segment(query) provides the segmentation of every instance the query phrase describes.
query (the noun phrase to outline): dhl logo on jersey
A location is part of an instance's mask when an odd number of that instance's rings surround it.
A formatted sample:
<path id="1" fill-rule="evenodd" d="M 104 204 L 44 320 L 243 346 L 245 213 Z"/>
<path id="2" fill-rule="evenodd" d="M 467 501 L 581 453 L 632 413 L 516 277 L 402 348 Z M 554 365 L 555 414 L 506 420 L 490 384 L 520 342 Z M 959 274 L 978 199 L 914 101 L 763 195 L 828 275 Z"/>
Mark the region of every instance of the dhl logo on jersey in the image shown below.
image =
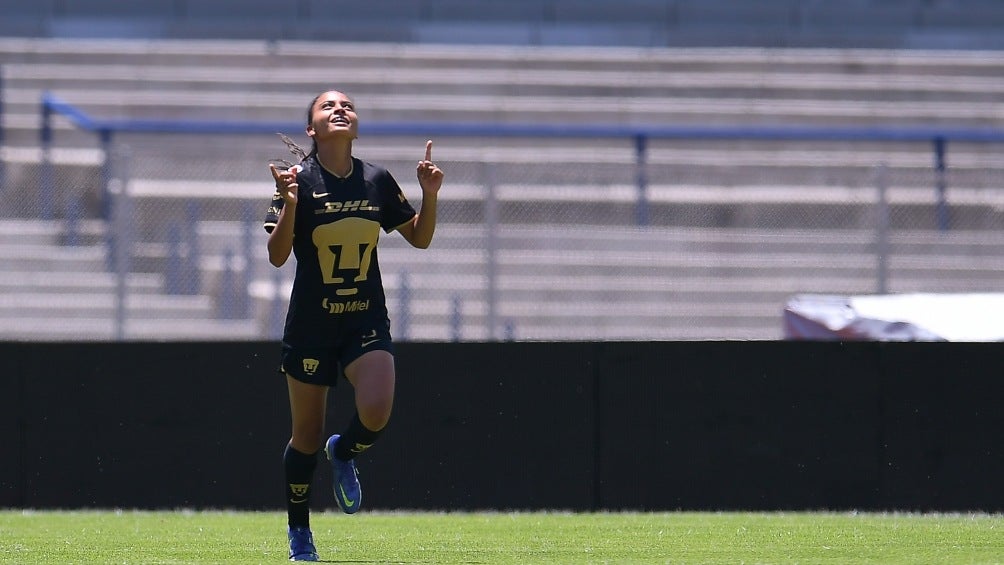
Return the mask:
<path id="1" fill-rule="evenodd" d="M 370 206 L 368 200 L 353 200 L 355 201 L 335 202 L 326 202 L 322 208 L 315 210 L 315 214 L 322 214 L 346 212 L 365 211 L 379 211 L 379 206 Z"/>

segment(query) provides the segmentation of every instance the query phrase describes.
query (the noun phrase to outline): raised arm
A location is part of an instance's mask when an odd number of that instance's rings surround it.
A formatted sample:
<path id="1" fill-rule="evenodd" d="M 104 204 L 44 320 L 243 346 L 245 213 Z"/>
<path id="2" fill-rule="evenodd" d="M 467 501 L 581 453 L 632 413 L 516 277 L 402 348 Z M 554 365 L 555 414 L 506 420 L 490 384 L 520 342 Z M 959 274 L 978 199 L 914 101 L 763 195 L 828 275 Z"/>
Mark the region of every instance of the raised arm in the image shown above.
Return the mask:
<path id="1" fill-rule="evenodd" d="M 298 188 L 296 176 L 297 168 L 294 167 L 286 171 L 279 171 L 275 166 L 270 164 L 270 168 L 277 190 L 282 197 L 284 202 L 279 214 L 277 223 L 270 234 L 267 243 L 269 262 L 276 267 L 284 265 L 292 250 L 297 202 Z"/>
<path id="2" fill-rule="evenodd" d="M 431 243 L 435 230 L 437 218 L 438 194 L 443 182 L 444 173 L 432 160 L 432 150 L 433 142 L 429 139 L 426 144 L 425 158 L 417 164 L 417 176 L 423 195 L 421 207 L 417 215 L 408 223 L 402 225 L 398 229 L 410 244 L 418 248 L 427 248 Z"/>

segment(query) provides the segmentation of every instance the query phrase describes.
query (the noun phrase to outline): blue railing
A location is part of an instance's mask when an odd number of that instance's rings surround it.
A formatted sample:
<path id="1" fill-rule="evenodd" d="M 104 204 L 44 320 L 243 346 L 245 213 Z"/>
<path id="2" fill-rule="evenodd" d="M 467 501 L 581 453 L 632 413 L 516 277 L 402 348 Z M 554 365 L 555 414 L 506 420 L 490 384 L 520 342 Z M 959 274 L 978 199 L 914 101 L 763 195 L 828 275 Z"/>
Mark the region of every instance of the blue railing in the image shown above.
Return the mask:
<path id="1" fill-rule="evenodd" d="M 449 123 L 434 122 L 371 123 L 359 126 L 363 135 L 390 136 L 521 137 L 628 139 L 634 141 L 636 160 L 636 220 L 639 225 L 649 224 L 648 179 L 645 173 L 649 140 L 726 140 L 842 142 L 853 141 L 926 143 L 932 147 L 932 167 L 935 172 L 936 211 L 938 227 L 948 230 L 947 171 L 947 147 L 950 142 L 983 143 L 1004 143 L 1004 129 L 982 127 L 908 126 L 724 125 L 676 125 L 648 126 L 626 125 Z M 249 122 L 148 119 L 95 119 L 76 107 L 55 97 L 50 92 L 42 96 L 40 145 L 46 150 L 52 143 L 52 116 L 59 113 L 81 129 L 96 133 L 107 156 L 115 133 L 255 134 L 302 130 L 303 123 L 279 122 Z M 51 186 L 51 175 L 43 175 L 43 186 Z"/>

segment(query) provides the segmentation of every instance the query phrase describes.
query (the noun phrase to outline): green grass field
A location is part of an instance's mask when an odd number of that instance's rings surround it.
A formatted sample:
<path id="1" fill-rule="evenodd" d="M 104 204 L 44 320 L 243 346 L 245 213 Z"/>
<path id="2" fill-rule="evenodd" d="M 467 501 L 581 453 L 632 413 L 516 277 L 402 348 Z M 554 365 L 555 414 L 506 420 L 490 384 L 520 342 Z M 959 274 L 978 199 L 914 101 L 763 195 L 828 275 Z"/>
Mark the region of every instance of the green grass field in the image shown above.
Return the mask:
<path id="1" fill-rule="evenodd" d="M 313 514 L 312 525 L 320 557 L 326 562 L 361 563 L 681 563 L 697 564 L 784 563 L 880 564 L 975 564 L 1004 563 L 1004 516 L 979 514 L 729 513 L 462 513 L 368 512 L 350 516 L 327 512 Z M 0 511 L 0 563 L 277 563 L 286 561 L 285 513 L 269 512 L 19 511 Z"/>

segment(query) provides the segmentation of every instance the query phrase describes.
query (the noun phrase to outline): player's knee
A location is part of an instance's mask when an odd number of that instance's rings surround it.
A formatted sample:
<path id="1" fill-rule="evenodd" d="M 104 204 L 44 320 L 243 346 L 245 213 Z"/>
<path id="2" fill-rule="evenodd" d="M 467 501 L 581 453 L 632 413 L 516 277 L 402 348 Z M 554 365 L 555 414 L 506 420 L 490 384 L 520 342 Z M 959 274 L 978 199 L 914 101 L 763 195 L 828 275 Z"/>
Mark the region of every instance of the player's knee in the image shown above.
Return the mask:
<path id="1" fill-rule="evenodd" d="M 392 402 L 388 401 L 380 403 L 373 403 L 366 406 L 362 406 L 358 407 L 359 418 L 362 424 L 368 429 L 372 431 L 380 431 L 386 426 L 390 419 L 392 408 Z"/>

